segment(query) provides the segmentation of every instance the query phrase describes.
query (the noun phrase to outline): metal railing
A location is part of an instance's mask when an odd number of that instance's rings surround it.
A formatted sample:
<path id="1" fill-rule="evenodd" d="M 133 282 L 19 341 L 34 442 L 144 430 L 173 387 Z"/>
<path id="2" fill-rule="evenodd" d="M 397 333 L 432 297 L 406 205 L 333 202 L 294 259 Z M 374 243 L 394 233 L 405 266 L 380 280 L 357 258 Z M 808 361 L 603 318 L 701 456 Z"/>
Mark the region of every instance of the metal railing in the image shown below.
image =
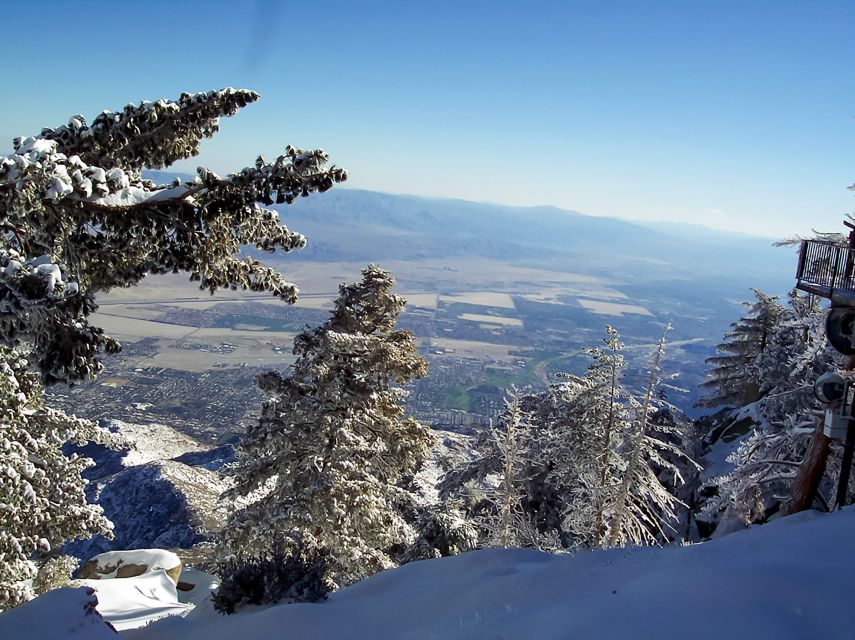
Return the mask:
<path id="1" fill-rule="evenodd" d="M 802 240 L 797 270 L 798 288 L 828 298 L 855 298 L 855 249 L 830 242 L 811 240 Z"/>

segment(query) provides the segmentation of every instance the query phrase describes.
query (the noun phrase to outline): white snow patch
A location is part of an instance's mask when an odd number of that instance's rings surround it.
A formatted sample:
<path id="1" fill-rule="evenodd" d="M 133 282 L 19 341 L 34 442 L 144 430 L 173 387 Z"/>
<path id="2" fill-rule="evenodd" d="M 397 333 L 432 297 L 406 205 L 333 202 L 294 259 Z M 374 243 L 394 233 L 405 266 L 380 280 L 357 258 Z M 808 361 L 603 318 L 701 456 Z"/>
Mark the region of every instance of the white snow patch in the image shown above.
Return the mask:
<path id="1" fill-rule="evenodd" d="M 736 451 L 745 437 L 744 435 L 729 442 L 727 442 L 720 438 L 712 445 L 701 461 L 703 468 L 700 479 L 702 484 L 710 481 L 714 478 L 726 475 L 732 472 L 735 466 L 732 462 L 728 461 L 729 456 L 736 452 Z"/>
<path id="2" fill-rule="evenodd" d="M 189 191 L 189 187 L 182 185 L 175 187 L 153 191 L 134 186 L 127 186 L 115 192 L 93 200 L 94 204 L 106 207 L 129 207 L 138 205 L 146 202 L 150 203 L 181 199 Z M 108 172 L 107 177 L 114 179 Z M 124 183 L 128 178 L 124 177 Z"/>
<path id="3" fill-rule="evenodd" d="M 764 422 L 762 409 L 760 401 L 758 401 L 746 405 L 739 409 L 734 416 L 734 420 L 739 421 L 747 418 L 752 420 L 754 422 L 760 424 Z"/>
<path id="4" fill-rule="evenodd" d="M 143 425 L 118 421 L 113 421 L 118 427 L 118 433 L 133 444 L 134 448 L 127 453 L 122 460 L 122 464 L 126 467 L 138 466 L 154 461 L 170 459 L 192 451 L 199 451 L 204 448 L 195 440 L 168 426 L 156 423 L 152 423 Z"/>
<path id="5" fill-rule="evenodd" d="M 55 141 L 42 138 L 28 137 L 23 141 L 21 146 L 16 151 L 17 154 L 21 155 L 29 153 L 33 153 L 38 156 L 49 155 L 55 152 L 58 145 Z"/>
<path id="6" fill-rule="evenodd" d="M 136 186 L 130 186 L 93 200 L 92 203 L 106 207 L 112 207 L 116 208 L 133 206 L 145 201 L 150 197 L 151 192 Z"/>
<path id="7" fill-rule="evenodd" d="M 851 577 L 855 571 L 855 508 L 832 514 L 804 513 L 703 544 L 667 548 L 619 549 L 582 553 L 574 557 L 511 549 L 482 550 L 455 557 L 417 562 L 377 575 L 332 595 L 326 603 L 285 605 L 223 617 L 216 614 L 162 620 L 128 634 L 127 640 L 231 640 L 235 638 L 269 639 L 292 638 L 450 639 L 513 638 L 559 639 L 572 638 L 676 638 L 685 635 L 695 640 L 778 638 L 851 638 L 855 622 L 855 608 L 851 607 Z"/>
<path id="8" fill-rule="evenodd" d="M 179 601 L 192 607 L 187 614 L 187 618 L 210 618 L 222 616 L 214 611 L 211 594 L 219 585 L 220 579 L 215 576 L 187 566 L 182 572 L 181 581 L 193 585 L 191 591 L 178 591 Z"/>
<path id="9" fill-rule="evenodd" d="M 130 578 L 118 578 L 98 580 L 79 580 L 81 584 L 93 588 L 98 599 L 97 611 L 119 631 L 141 627 L 152 621 L 168 616 L 185 615 L 192 608 L 188 605 L 179 602 L 175 585 L 165 571 L 161 570 Z"/>
<path id="10" fill-rule="evenodd" d="M 89 589 L 82 588 L 64 588 L 51 591 L 35 599 L 0 615 L 0 639 L 9 640 L 117 640 L 117 635 L 94 609 L 94 598 Z"/>

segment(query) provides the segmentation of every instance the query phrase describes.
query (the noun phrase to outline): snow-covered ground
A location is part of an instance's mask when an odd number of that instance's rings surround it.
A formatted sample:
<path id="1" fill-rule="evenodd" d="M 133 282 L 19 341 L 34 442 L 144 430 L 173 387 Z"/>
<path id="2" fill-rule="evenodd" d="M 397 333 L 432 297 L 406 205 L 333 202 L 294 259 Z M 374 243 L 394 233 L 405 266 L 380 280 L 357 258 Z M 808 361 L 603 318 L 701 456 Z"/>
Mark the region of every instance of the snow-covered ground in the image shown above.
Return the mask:
<path id="1" fill-rule="evenodd" d="M 182 615 L 189 610 L 188 605 L 181 603 L 178 598 L 175 583 L 170 580 L 165 571 L 160 570 L 135 577 L 80 581 L 83 585 L 93 588 L 98 599 L 97 611 L 118 630 L 133 629 L 160 618 L 171 615 Z"/>
<path id="2" fill-rule="evenodd" d="M 567 556 L 553 556 L 528 550 L 482 550 L 446 559 L 423 561 L 388 571 L 333 594 L 326 603 L 283 605 L 224 617 L 201 605 L 184 618 L 167 618 L 121 634 L 126 640 L 261 640 L 285 638 L 455 639 L 646 638 L 736 639 L 783 638 L 855 638 L 855 609 L 852 605 L 855 570 L 855 507 L 833 514 L 805 513 L 702 544 L 668 548 L 618 549 Z M 16 612 L 0 616 L 0 638 L 45 638 L 32 628 L 25 634 L 10 621 Z M 40 599 L 22 608 L 39 609 Z"/>

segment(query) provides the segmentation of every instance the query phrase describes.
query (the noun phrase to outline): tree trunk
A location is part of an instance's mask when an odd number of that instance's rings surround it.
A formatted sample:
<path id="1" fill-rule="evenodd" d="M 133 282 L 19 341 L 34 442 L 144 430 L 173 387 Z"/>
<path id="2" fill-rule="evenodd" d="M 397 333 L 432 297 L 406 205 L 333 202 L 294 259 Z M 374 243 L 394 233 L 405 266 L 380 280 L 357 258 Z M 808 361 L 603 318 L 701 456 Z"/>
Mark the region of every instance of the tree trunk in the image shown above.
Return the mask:
<path id="1" fill-rule="evenodd" d="M 597 511 L 595 519 L 595 532 L 594 547 L 597 548 L 601 546 L 601 540 L 604 528 L 603 524 L 605 492 L 607 473 L 610 456 L 611 438 L 611 434 L 614 422 L 615 393 L 617 378 L 617 348 L 612 348 L 611 381 L 609 392 L 609 405 L 608 422 L 605 436 L 603 456 L 600 481 L 597 498 Z"/>
<path id="2" fill-rule="evenodd" d="M 788 515 L 807 510 L 811 508 L 825 470 L 829 452 L 830 439 L 823 432 L 823 420 L 819 418 L 797 475 L 792 484 L 791 498 L 784 509 L 783 514 Z"/>
<path id="3" fill-rule="evenodd" d="M 830 450 L 830 439 L 823 434 L 824 419 L 819 417 L 816 426 L 798 473 L 792 484 L 791 498 L 785 507 L 783 512 L 785 516 L 810 509 L 825 470 Z M 855 369 L 855 356 L 845 356 L 842 369 L 848 371 Z M 848 396 L 843 402 L 848 402 Z"/>

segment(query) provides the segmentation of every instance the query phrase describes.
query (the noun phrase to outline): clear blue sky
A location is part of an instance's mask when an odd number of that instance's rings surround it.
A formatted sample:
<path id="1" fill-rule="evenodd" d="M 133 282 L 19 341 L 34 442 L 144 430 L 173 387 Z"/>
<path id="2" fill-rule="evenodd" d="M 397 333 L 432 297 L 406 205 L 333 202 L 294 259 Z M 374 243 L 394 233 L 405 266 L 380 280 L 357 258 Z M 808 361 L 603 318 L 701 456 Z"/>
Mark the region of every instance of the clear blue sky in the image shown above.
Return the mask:
<path id="1" fill-rule="evenodd" d="M 62 124 L 74 113 L 91 118 L 105 108 L 225 86 L 253 88 L 262 94 L 262 101 L 223 123 L 221 133 L 203 147 L 203 156 L 178 165 L 189 172 L 202 163 L 223 174 L 252 163 L 257 153 L 273 157 L 287 144 L 324 149 L 351 173 L 350 186 L 384 191 L 528 205 L 550 204 L 591 214 L 691 222 L 767 235 L 839 229 L 843 214 L 855 210 L 855 200 L 846 187 L 855 181 L 855 1 L 534 2 L 468 1 L 350 1 L 67 2 L 0 0 L 4 37 L 4 69 L 0 81 L 0 135 L 7 151 L 11 137 Z"/>

